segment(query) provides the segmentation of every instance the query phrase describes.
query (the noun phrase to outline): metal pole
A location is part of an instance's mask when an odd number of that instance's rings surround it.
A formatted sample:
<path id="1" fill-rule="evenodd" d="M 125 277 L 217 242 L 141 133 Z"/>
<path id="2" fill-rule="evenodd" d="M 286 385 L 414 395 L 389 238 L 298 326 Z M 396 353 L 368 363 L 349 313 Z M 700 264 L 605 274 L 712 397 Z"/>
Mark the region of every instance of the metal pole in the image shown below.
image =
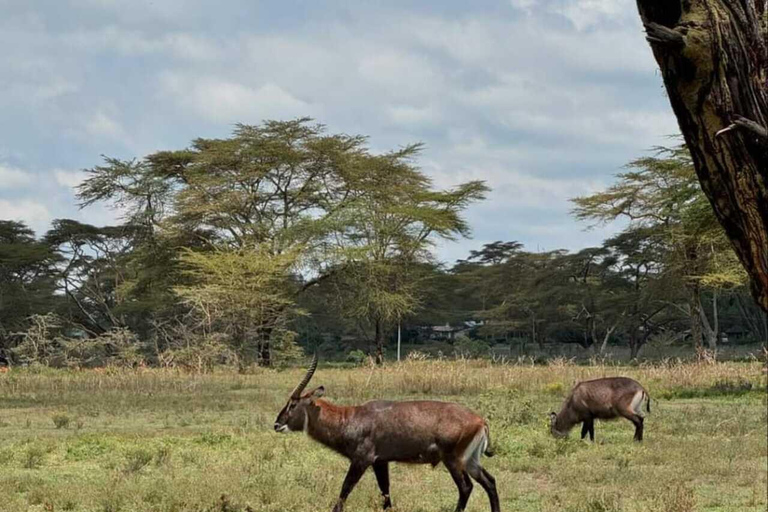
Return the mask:
<path id="1" fill-rule="evenodd" d="M 400 322 L 398 322 L 397 341 L 397 359 L 398 363 L 400 361 L 401 345 L 401 329 Z"/>

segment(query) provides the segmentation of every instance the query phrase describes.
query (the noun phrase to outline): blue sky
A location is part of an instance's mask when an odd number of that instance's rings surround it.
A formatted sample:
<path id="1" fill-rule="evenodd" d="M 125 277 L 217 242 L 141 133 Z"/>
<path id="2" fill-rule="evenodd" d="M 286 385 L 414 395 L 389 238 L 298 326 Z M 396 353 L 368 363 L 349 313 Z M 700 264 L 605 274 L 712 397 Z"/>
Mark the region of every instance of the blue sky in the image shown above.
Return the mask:
<path id="1" fill-rule="evenodd" d="M 420 140 L 427 146 L 418 164 L 443 188 L 471 179 L 484 179 L 493 189 L 487 200 L 466 212 L 474 234 L 473 239 L 439 245 L 438 256 L 449 262 L 492 240 L 520 240 L 530 249 L 580 248 L 600 243 L 615 227 L 584 231 L 586 226 L 570 218 L 568 198 L 604 188 L 623 164 L 678 132 L 654 60 L 644 39 L 634 0 L 323 1 L 81 0 L 0 1 L 0 46 L 11 50 L 0 53 L 0 218 L 23 220 L 42 233 L 54 218 L 69 217 L 96 224 L 115 222 L 116 213 L 101 207 L 77 209 L 72 189 L 82 178 L 82 169 L 98 165 L 102 154 L 127 159 L 160 150 L 186 147 L 194 137 L 227 137 L 235 123 L 257 124 L 264 119 L 286 119 L 308 115 L 327 125 L 330 131 L 369 135 L 373 151 L 382 151 Z"/>

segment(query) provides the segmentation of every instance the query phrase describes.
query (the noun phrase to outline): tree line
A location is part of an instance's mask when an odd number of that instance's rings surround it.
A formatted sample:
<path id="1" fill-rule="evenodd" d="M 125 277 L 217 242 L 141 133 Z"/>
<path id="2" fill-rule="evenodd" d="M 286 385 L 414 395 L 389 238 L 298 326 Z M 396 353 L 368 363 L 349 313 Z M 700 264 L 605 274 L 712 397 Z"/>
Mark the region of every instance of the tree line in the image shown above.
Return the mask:
<path id="1" fill-rule="evenodd" d="M 659 148 L 654 155 L 631 162 L 606 191 L 574 199 L 574 215 L 588 222 L 608 222 L 623 217 L 629 220 L 626 228 L 600 246 L 577 251 L 528 252 L 516 241 L 487 243 L 450 267 L 436 260 L 434 242 L 470 236 L 470 227 L 462 215 L 468 206 L 483 199 L 489 188 L 481 181 L 470 181 L 446 190 L 438 190 L 416 164 L 422 145 L 415 144 L 382 154 L 371 153 L 364 137 L 333 133 L 307 119 L 238 126 L 227 139 L 196 139 L 186 150 L 160 151 L 130 162 L 109 157 L 89 170 L 76 195 L 84 208 L 100 202 L 116 209 L 123 217 L 117 226 L 93 226 L 69 219 L 55 219 L 50 230 L 38 238 L 24 223 L 0 220 L 0 349 L 6 362 L 83 366 L 116 363 L 207 368 L 215 364 L 268 365 L 297 356 L 301 345 L 347 349 L 345 340 L 359 340 L 380 364 L 396 325 L 401 325 L 410 341 L 419 342 L 419 328 L 474 321 L 470 337 L 484 344 L 574 343 L 601 353 L 609 343 L 627 343 L 634 358 L 652 336 L 689 337 L 697 349 L 716 348 L 724 320 L 739 324 L 756 342 L 768 339 L 766 316 L 748 296 L 746 276 L 697 182 L 690 156 L 685 147 Z"/>

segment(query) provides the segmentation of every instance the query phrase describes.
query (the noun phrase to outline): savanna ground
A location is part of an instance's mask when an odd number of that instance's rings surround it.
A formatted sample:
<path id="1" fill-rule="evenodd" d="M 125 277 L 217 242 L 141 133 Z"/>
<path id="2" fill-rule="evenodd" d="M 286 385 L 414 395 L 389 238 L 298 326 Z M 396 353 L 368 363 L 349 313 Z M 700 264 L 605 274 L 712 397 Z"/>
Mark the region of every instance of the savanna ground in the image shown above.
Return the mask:
<path id="1" fill-rule="evenodd" d="M 504 511 L 766 511 L 768 466 L 766 384 L 761 362 L 699 363 L 663 362 L 629 367 L 606 364 L 578 366 L 561 359 L 548 365 L 494 364 L 487 361 L 411 361 L 378 368 L 320 368 L 311 385 L 325 385 L 328 399 L 345 405 L 375 398 L 436 398 L 461 402 L 489 419 L 496 457 L 483 459 L 485 466 L 496 478 Z M 225 371 L 199 375 L 167 370 L 128 370 L 80 371 L 15 369 L 0 376 L 0 510 L 85 511 L 330 511 L 348 467 L 345 460 L 300 434 L 277 434 L 272 431 L 274 419 L 303 370 L 286 370 L 257 370 L 244 374 Z M 645 443 L 632 443 L 633 426 L 625 420 L 596 423 L 596 444 L 580 441 L 577 428 L 568 440 L 555 440 L 548 435 L 547 411 L 556 410 L 570 387 L 581 379 L 623 374 L 642 381 L 653 397 L 652 412 L 647 418 Z M 453 511 L 457 491 L 444 467 L 393 465 L 391 472 L 394 511 Z M 379 511 L 380 499 L 371 471 L 350 496 L 347 511 Z M 476 485 L 467 510 L 489 510 L 486 494 Z"/>

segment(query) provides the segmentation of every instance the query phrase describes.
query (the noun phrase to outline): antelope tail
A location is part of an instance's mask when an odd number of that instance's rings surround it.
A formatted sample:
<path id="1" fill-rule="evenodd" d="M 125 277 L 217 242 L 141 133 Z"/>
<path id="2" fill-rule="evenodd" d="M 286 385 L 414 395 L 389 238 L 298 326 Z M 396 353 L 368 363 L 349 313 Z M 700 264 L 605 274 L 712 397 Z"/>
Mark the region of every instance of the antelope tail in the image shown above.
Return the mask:
<path id="1" fill-rule="evenodd" d="M 485 456 L 490 457 L 494 457 L 495 453 L 491 445 L 490 433 L 489 428 L 487 423 L 485 423 L 484 428 L 485 432 L 486 442 L 484 453 Z"/>
<path id="2" fill-rule="evenodd" d="M 646 410 L 649 414 L 651 411 L 650 406 L 651 398 L 647 391 L 645 395 L 647 400 L 646 405 Z"/>

